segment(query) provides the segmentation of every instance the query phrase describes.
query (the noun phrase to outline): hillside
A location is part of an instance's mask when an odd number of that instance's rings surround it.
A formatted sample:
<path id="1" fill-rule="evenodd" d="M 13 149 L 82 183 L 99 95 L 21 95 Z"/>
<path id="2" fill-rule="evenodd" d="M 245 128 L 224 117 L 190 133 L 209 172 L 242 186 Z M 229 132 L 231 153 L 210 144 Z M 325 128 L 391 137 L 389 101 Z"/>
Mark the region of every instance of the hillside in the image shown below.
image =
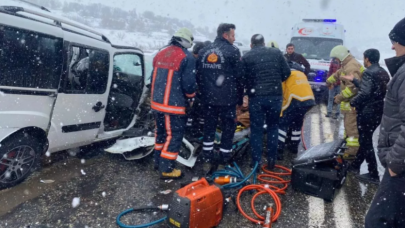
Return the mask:
<path id="1" fill-rule="evenodd" d="M 97 29 L 108 37 L 113 43 L 134 46 L 146 51 L 159 49 L 166 44 L 177 29 L 183 27 L 189 28 L 193 33 L 195 40 L 200 40 L 204 41 L 215 37 L 215 33 L 213 29 L 196 27 L 188 21 L 154 14 L 152 11 L 138 12 L 135 8 L 126 10 L 110 7 L 99 3 L 85 4 L 76 1 L 46 0 L 27 0 L 29 2 L 40 5 L 45 7 L 54 13 Z"/>

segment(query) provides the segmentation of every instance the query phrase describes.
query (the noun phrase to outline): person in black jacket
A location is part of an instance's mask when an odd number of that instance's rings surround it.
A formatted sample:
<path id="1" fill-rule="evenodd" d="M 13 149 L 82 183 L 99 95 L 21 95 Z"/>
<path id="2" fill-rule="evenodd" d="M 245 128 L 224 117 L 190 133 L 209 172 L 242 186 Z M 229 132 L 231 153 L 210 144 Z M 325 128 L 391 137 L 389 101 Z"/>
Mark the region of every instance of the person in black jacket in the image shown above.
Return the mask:
<path id="1" fill-rule="evenodd" d="M 381 119 L 383 113 L 384 99 L 390 78 L 387 72 L 379 64 L 380 54 L 378 50 L 374 49 L 369 49 L 364 52 L 364 65 L 367 69 L 363 73 L 362 79 L 359 86 L 359 93 L 351 100 L 350 105 L 356 108 L 357 112 L 357 125 L 359 133 L 359 139 L 360 147 L 355 159 L 351 165 L 350 170 L 356 173 L 359 173 L 360 167 L 364 160 L 367 160 L 369 173 L 356 176 L 361 180 L 373 183 L 379 183 L 379 178 L 376 159 L 372 141 L 373 132 L 380 125 Z"/>
<path id="2" fill-rule="evenodd" d="M 203 116 L 204 110 L 203 106 L 201 102 L 201 91 L 197 90 L 195 99 L 191 108 L 189 108 L 188 113 L 187 125 L 186 134 L 192 137 L 193 138 L 197 138 L 202 137 L 203 134 L 204 118 Z M 195 58 L 198 59 L 198 53 L 205 47 L 211 44 L 213 42 L 209 41 L 204 41 L 206 42 L 196 42 L 193 48 L 192 53 Z"/>
<path id="3" fill-rule="evenodd" d="M 295 47 L 293 43 L 289 43 L 286 47 L 286 52 L 287 52 L 284 56 L 287 60 L 288 61 L 295 62 L 299 64 L 304 66 L 305 70 L 304 72 L 308 77 L 308 75 L 310 72 L 310 65 L 308 61 L 306 60 L 304 56 L 300 54 L 295 52 Z"/>
<path id="4" fill-rule="evenodd" d="M 204 127 L 203 148 L 204 158 L 206 162 L 215 165 L 219 162 L 227 163 L 231 157 L 232 147 L 232 143 L 236 127 L 236 104 L 241 105 L 243 102 L 243 88 L 240 84 L 243 70 L 240 58 L 240 53 L 237 47 L 232 45 L 235 40 L 235 25 L 223 23 L 218 26 L 217 33 L 217 37 L 214 42 L 201 50 L 197 62 L 197 81 L 204 109 Z M 215 134 L 219 117 L 221 120 L 221 127 L 222 133 L 220 149 L 222 156 L 220 160 L 220 153 L 214 151 Z"/>
<path id="5" fill-rule="evenodd" d="M 386 169 L 385 173 L 368 212 L 365 219 L 365 228 L 396 227 L 405 227 L 405 132 L 405 39 L 405 18 L 396 24 L 394 28 L 389 34 L 392 44 L 392 48 L 396 53 L 396 57 L 384 60 L 392 76 L 391 82 L 389 83 L 385 98 L 384 106 L 378 145 L 378 155 L 382 164 Z"/>
<path id="6" fill-rule="evenodd" d="M 244 55 L 242 59 L 245 71 L 245 84 L 249 98 L 249 110 L 251 114 L 251 139 L 250 143 L 252 150 L 253 163 L 257 162 L 260 164 L 262 155 L 263 135 L 263 128 L 264 122 L 267 130 L 267 147 L 268 169 L 274 169 L 275 162 L 277 154 L 278 134 L 278 126 L 282 103 L 283 99 L 282 84 L 291 74 L 290 68 L 279 49 L 275 48 L 266 48 L 264 38 L 261 34 L 256 34 L 251 39 L 251 50 Z"/>

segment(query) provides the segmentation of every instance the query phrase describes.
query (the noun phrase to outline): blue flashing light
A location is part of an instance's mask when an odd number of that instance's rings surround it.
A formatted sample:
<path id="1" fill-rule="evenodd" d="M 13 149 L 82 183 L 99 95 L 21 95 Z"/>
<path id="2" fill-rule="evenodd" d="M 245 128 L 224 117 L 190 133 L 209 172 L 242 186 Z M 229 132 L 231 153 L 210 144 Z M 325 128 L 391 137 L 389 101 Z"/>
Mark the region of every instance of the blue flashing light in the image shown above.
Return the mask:
<path id="1" fill-rule="evenodd" d="M 322 21 L 326 22 L 330 22 L 333 23 L 338 21 L 335 19 L 325 19 Z"/>
<path id="2" fill-rule="evenodd" d="M 316 82 L 317 81 L 322 81 L 325 77 L 326 72 L 321 70 L 318 70 L 316 73 L 316 77 L 314 78 Z"/>

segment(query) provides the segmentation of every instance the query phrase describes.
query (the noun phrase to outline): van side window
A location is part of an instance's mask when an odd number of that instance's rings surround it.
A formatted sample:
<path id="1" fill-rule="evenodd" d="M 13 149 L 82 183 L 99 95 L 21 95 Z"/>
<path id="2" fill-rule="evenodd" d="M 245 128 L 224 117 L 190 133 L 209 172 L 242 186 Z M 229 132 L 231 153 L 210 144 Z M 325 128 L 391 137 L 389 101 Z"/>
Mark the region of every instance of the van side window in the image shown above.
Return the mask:
<path id="1" fill-rule="evenodd" d="M 69 69 L 65 91 L 68 93 L 77 93 L 98 94 L 102 94 L 105 92 L 108 80 L 109 66 L 109 53 L 106 51 L 76 46 L 72 46 L 70 49 L 69 59 L 68 63 Z"/>
<path id="2" fill-rule="evenodd" d="M 62 70 L 63 58 L 63 39 L 57 38 L 47 35 L 27 30 L 0 25 L 0 86 L 24 87 L 29 88 L 52 89 L 57 89 L 59 85 Z"/>
<path id="3" fill-rule="evenodd" d="M 114 56 L 114 72 L 121 72 L 138 76 L 142 76 L 143 75 L 143 71 L 141 61 L 141 57 L 135 54 L 118 54 Z"/>

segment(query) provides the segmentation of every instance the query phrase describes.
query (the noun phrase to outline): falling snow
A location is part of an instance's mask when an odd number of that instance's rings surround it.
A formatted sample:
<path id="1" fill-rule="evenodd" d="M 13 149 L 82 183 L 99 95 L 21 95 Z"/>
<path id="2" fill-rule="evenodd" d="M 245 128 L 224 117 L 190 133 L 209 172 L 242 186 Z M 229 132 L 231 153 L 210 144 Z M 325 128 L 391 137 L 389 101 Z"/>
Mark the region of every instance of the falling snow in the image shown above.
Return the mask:
<path id="1" fill-rule="evenodd" d="M 72 203 L 72 207 L 75 208 L 79 206 L 80 204 L 80 197 L 75 197 L 74 199 L 73 197 Z"/>

